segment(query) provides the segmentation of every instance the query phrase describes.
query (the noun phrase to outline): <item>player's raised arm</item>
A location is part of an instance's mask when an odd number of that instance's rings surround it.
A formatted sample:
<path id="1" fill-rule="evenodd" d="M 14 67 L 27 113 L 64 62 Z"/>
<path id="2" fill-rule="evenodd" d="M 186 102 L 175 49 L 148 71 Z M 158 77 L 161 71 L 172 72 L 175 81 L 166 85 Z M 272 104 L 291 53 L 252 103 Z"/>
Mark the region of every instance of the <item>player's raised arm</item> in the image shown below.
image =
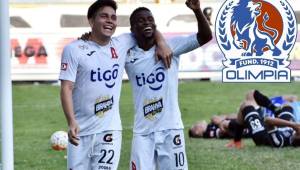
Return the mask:
<path id="1" fill-rule="evenodd" d="M 189 7 L 194 13 L 196 17 L 198 25 L 198 29 L 197 38 L 200 45 L 201 46 L 205 44 L 211 40 L 212 38 L 212 32 L 210 28 L 209 24 L 206 18 L 202 12 L 200 5 L 200 0 L 187 0 L 186 3 L 187 7 Z"/>

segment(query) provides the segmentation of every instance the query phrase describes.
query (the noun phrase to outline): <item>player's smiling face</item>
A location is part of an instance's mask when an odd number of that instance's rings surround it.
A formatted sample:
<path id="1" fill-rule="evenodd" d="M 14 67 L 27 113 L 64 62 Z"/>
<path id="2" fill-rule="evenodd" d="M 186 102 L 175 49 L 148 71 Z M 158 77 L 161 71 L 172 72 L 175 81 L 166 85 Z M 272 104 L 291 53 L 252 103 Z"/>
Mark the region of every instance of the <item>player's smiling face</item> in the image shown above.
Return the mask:
<path id="1" fill-rule="evenodd" d="M 95 32 L 97 36 L 102 37 L 110 38 L 114 33 L 117 25 L 117 20 L 116 11 L 112 8 L 108 6 L 106 6 L 99 9 L 96 14 L 91 20 L 90 18 L 90 23 L 94 32 Z"/>
<path id="2" fill-rule="evenodd" d="M 135 21 L 134 25 L 132 29 L 133 33 L 137 36 L 147 38 L 152 38 L 154 37 L 154 33 L 156 29 L 155 21 L 153 16 L 152 13 L 146 10 L 141 10 L 143 11 L 139 11 L 135 16 Z"/>

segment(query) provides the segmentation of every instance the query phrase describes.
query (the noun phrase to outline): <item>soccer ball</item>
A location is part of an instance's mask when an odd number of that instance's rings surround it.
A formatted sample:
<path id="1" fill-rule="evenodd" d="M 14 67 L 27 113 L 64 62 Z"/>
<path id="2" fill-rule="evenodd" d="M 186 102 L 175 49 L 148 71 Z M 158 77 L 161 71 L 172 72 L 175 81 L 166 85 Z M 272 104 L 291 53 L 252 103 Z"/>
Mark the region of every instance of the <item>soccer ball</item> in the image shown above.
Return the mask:
<path id="1" fill-rule="evenodd" d="M 64 131 L 58 131 L 54 132 L 51 136 L 50 141 L 52 149 L 60 151 L 61 150 L 65 150 L 67 148 L 68 142 L 68 134 Z"/>

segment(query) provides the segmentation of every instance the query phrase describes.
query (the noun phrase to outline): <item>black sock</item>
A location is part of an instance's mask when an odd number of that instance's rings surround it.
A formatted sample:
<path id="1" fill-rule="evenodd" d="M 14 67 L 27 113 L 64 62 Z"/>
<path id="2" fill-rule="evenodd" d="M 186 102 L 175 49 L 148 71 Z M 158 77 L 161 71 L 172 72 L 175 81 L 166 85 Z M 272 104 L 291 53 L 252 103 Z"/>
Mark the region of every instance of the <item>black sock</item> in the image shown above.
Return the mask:
<path id="1" fill-rule="evenodd" d="M 265 125 L 262 117 L 259 116 L 259 115 L 253 106 L 245 106 L 242 111 L 244 123 L 245 127 L 247 127 L 252 138 L 256 145 L 267 145 L 265 144 L 271 145 L 269 140 L 270 138 L 268 133 L 265 127 Z"/>
<path id="2" fill-rule="evenodd" d="M 266 108 L 274 112 L 274 113 L 278 111 L 281 108 L 276 107 L 267 96 L 264 95 L 257 90 L 255 90 L 254 93 L 254 98 L 256 102 L 258 105 Z"/>
<path id="3" fill-rule="evenodd" d="M 243 125 L 239 124 L 236 120 L 231 120 L 229 123 L 228 127 L 231 132 L 233 132 L 234 136 L 234 141 L 237 142 L 235 141 L 239 141 L 241 140 L 244 128 Z"/>

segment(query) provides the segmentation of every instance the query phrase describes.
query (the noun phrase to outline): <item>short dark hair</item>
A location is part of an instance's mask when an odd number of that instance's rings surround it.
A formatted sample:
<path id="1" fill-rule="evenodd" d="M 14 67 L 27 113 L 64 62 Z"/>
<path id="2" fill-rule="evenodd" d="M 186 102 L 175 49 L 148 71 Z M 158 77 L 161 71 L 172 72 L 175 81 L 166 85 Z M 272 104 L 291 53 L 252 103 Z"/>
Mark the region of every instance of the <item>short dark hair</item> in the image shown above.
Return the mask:
<path id="1" fill-rule="evenodd" d="M 113 0 L 98 0 L 96 1 L 90 6 L 88 10 L 87 17 L 89 19 L 93 18 L 100 7 L 101 8 L 107 6 L 112 7 L 116 12 L 117 8 L 117 3 Z"/>
<path id="2" fill-rule="evenodd" d="M 141 11 L 147 11 L 151 13 L 150 9 L 149 9 L 145 7 L 139 7 L 137 8 L 131 13 L 130 18 L 130 26 L 132 27 L 134 23 L 134 18 L 136 14 L 137 16 L 137 12 L 138 13 Z"/>

